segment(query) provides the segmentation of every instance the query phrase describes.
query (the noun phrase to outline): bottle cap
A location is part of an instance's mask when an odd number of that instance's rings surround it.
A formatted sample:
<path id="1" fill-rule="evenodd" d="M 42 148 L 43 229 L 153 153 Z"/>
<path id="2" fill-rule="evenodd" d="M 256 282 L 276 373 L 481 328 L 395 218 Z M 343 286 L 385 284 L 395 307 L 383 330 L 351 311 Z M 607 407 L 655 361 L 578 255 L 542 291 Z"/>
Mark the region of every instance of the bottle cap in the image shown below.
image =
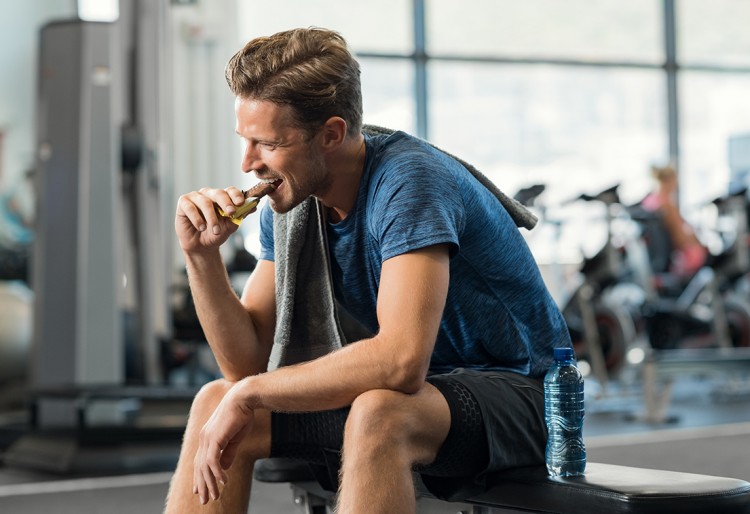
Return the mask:
<path id="1" fill-rule="evenodd" d="M 554 348 L 553 353 L 555 360 L 572 360 L 574 357 L 574 353 L 572 348 L 568 347 L 561 348 Z"/>

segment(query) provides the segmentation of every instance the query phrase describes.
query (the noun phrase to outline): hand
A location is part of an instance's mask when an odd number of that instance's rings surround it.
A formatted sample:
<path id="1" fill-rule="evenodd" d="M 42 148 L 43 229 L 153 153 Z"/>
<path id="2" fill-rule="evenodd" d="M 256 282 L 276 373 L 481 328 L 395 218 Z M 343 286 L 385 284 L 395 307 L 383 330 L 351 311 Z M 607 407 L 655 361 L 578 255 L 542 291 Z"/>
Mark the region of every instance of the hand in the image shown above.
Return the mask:
<path id="1" fill-rule="evenodd" d="M 177 203 L 177 209 L 175 217 L 175 229 L 182 249 L 186 252 L 207 249 L 217 248 L 227 240 L 238 228 L 233 222 L 217 213 L 217 205 L 221 207 L 227 214 L 232 214 L 236 211 L 236 207 L 244 203 L 245 198 L 243 192 L 234 186 L 224 189 L 203 188 L 181 196 Z"/>
<path id="2" fill-rule="evenodd" d="M 227 484 L 226 470 L 230 468 L 237 454 L 240 445 L 252 428 L 254 419 L 254 411 L 247 406 L 237 393 L 236 384 L 225 396 L 200 432 L 198 447 L 194 461 L 194 476 L 193 493 L 199 495 L 201 503 L 205 505 L 209 498 L 217 500 L 220 495 L 218 484 Z"/>

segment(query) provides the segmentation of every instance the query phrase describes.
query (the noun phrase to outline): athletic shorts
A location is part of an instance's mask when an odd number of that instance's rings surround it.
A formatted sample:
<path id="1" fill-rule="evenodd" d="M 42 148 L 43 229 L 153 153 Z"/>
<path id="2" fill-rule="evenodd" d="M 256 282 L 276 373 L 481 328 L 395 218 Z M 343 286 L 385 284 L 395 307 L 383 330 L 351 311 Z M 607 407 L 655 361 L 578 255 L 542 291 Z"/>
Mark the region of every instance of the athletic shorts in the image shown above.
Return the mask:
<path id="1" fill-rule="evenodd" d="M 542 379 L 529 378 L 512 372 L 457 369 L 447 374 L 428 375 L 427 381 L 438 389 L 446 399 L 451 413 L 451 424 L 449 432 L 434 462 L 414 468 L 418 488 L 425 487 L 428 493 L 439 498 L 449 500 L 483 492 L 487 473 L 513 468 L 543 464 L 546 438 Z M 307 413 L 272 413 L 272 441 L 271 456 L 300 460 L 308 463 L 323 487 L 333 491 L 337 489 L 344 425 L 350 409 L 344 408 L 338 410 Z"/>

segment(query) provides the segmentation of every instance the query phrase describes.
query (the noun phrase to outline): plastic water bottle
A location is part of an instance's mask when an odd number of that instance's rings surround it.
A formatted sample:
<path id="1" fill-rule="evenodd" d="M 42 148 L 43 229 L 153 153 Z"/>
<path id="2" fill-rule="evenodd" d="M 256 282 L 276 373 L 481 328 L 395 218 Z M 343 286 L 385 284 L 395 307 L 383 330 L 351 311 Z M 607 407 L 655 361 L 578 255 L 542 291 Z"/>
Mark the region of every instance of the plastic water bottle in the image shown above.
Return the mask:
<path id="1" fill-rule="evenodd" d="M 548 431 L 548 439 L 546 449 L 546 464 L 549 476 L 574 476 L 583 474 L 586 466 L 586 453 L 582 434 L 584 415 L 584 384 L 582 376 L 576 365 L 572 348 L 554 348 L 554 363 L 547 373 L 544 380 L 545 420 Z"/>

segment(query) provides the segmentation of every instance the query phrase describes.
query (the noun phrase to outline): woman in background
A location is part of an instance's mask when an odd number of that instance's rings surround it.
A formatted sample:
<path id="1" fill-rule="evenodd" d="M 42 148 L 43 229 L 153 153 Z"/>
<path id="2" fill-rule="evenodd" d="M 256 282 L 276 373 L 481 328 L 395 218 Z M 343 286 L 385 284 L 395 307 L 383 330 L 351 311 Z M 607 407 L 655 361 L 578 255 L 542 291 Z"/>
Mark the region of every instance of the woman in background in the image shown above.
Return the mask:
<path id="1" fill-rule="evenodd" d="M 663 166 L 652 166 L 651 171 L 653 176 L 657 183 L 657 188 L 642 201 L 642 207 L 649 211 L 659 213 L 666 231 L 670 239 L 672 250 L 669 271 L 681 276 L 692 275 L 705 264 L 707 256 L 707 250 L 700 242 L 691 226 L 682 216 L 677 203 L 678 177 L 675 167 L 670 164 Z"/>

